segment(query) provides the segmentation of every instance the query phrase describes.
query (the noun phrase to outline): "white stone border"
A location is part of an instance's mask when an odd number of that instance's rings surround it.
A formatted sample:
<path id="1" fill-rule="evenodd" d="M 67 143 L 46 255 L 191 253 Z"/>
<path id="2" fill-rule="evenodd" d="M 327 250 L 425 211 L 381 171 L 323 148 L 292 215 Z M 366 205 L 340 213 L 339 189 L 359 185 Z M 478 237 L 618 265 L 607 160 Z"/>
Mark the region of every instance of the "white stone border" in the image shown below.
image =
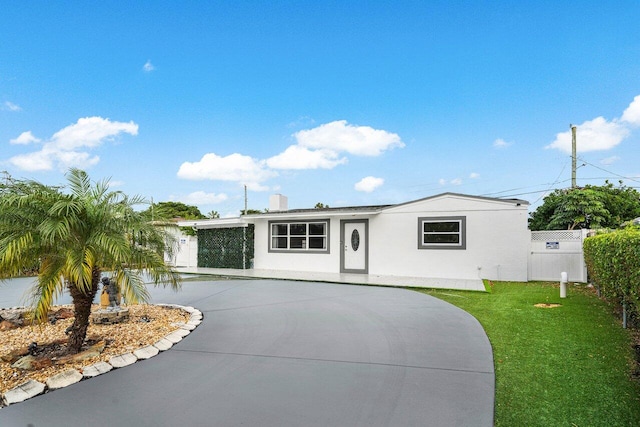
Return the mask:
<path id="1" fill-rule="evenodd" d="M 78 369 L 70 369 L 48 378 L 44 384 L 34 380 L 29 380 L 0 395 L 0 408 L 29 399 L 38 395 L 76 383 L 83 380 L 97 376 L 118 368 L 130 365 L 140 360 L 148 359 L 160 353 L 169 349 L 188 335 L 202 322 L 203 316 L 201 311 L 193 307 L 174 304 L 153 304 L 159 306 L 180 309 L 190 314 L 190 318 L 187 323 L 179 324 L 178 328 L 152 345 L 143 347 L 131 352 L 111 357 L 108 363 L 103 361 Z M 12 307 L 8 309 L 18 309 L 23 307 Z"/>

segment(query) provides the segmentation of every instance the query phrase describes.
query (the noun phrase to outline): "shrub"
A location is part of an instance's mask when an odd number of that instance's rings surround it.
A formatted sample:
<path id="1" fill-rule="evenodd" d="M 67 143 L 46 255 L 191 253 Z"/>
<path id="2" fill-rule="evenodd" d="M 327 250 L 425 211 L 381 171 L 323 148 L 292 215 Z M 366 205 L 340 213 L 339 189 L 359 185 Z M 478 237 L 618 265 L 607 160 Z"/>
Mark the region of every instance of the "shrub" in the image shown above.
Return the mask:
<path id="1" fill-rule="evenodd" d="M 588 272 L 592 282 L 599 288 L 602 296 L 626 305 L 628 313 L 633 317 L 638 318 L 640 311 L 640 230 L 637 226 L 587 238 L 584 242 L 584 254 Z"/>

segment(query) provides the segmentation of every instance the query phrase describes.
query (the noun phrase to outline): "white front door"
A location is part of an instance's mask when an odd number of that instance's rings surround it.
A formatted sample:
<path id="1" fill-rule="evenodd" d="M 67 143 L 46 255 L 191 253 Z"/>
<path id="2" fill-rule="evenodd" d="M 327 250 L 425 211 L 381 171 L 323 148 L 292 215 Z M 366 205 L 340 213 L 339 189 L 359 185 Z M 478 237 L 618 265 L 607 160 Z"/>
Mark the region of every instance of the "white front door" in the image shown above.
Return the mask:
<path id="1" fill-rule="evenodd" d="M 341 272 L 346 273 L 368 273 L 368 220 L 341 220 L 341 241 L 342 245 L 341 262 Z"/>

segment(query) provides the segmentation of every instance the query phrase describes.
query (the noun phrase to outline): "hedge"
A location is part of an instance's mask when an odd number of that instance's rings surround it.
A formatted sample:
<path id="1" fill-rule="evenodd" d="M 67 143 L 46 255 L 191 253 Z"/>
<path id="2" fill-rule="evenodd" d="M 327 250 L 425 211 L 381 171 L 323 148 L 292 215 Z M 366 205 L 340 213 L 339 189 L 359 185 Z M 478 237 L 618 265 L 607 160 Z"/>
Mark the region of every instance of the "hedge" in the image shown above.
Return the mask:
<path id="1" fill-rule="evenodd" d="M 634 318 L 638 319 L 640 314 L 640 230 L 637 226 L 589 237 L 583 243 L 585 261 L 591 282 L 598 287 L 603 297 L 626 305 L 627 314 Z"/>

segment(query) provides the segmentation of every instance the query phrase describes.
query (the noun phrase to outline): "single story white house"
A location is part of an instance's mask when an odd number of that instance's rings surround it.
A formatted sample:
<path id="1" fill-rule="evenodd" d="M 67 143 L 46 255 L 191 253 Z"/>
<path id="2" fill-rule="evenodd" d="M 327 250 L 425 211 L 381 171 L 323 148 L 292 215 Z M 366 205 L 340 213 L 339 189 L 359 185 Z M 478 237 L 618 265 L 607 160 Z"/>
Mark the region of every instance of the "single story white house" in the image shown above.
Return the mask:
<path id="1" fill-rule="evenodd" d="M 531 235 L 527 225 L 529 203 L 523 200 L 482 197 L 451 193 L 437 195 L 400 204 L 312 209 L 287 209 L 287 198 L 281 195 L 271 195 L 268 213 L 244 215 L 234 218 L 183 221 L 178 225 L 195 227 L 198 233 L 197 268 L 223 268 L 278 272 L 293 272 L 312 275 L 316 274 L 334 275 L 338 281 L 341 276 L 361 277 L 366 284 L 369 278 L 411 278 L 411 283 L 423 280 L 426 287 L 438 282 L 440 287 L 459 288 L 456 284 L 466 281 L 481 283 L 481 279 L 527 281 L 528 259 Z"/>

